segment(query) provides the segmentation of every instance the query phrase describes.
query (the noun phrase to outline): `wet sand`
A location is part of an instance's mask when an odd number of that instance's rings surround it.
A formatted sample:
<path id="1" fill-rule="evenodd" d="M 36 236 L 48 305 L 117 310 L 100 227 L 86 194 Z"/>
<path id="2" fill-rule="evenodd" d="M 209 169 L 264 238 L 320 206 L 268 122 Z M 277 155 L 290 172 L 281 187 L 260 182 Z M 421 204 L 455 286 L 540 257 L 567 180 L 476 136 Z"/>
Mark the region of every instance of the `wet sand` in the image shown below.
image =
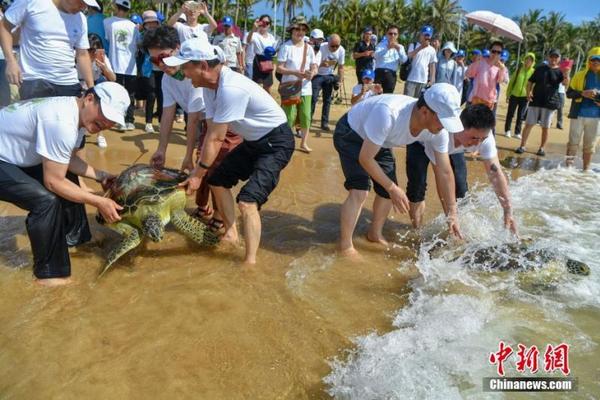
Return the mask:
<path id="1" fill-rule="evenodd" d="M 350 262 L 335 255 L 340 203 L 344 200 L 343 178 L 331 134 L 312 129 L 309 145 L 315 150 L 309 155 L 297 151 L 282 175 L 281 182 L 262 211 L 263 235 L 256 266 L 249 269 L 240 268 L 243 250 L 202 250 L 170 228 L 161 244 L 146 242 L 119 261 L 103 279 L 96 280 L 109 248 L 119 236 L 94 222 L 95 209 L 88 208 L 94 241 L 72 251 L 73 286 L 45 290 L 35 285 L 31 277 L 31 253 L 25 231 L 24 212 L 11 205 L 0 203 L 0 290 L 3 294 L 0 311 L 0 398 L 63 399 L 97 398 L 312 399 L 328 398 L 321 380 L 330 370 L 327 360 L 344 357 L 353 337 L 374 331 L 385 332 L 391 329 L 391 315 L 408 301 L 408 282 L 419 275 L 415 268 L 410 273 L 397 271 L 401 261 L 414 259 L 407 215 L 394 215 L 386 226 L 386 237 L 397 245 L 383 250 L 363 239 L 371 214 L 372 194 L 356 231 L 356 246 L 363 256 L 363 262 Z M 108 149 L 100 150 L 91 136 L 86 147 L 87 159 L 95 166 L 117 173 L 134 161 L 148 162 L 158 143 L 158 134 L 144 134 L 142 119 L 137 115 L 137 130 L 125 133 L 107 132 Z M 568 131 L 565 106 L 565 131 L 551 130 L 545 165 L 563 159 Z M 183 157 L 185 141 L 182 124 L 176 124 L 167 155 L 167 166 L 179 168 Z M 426 220 L 432 220 L 441 210 L 430 172 Z M 482 163 L 469 162 L 469 185 L 488 184 Z M 538 157 L 527 153 L 512 163 L 524 160 L 523 167 L 507 171 L 515 178 L 536 168 Z M 513 155 L 519 141 L 497 136 L 501 160 Z M 400 187 L 405 186 L 404 149 L 396 149 Z M 502 133 L 507 104 L 502 100 L 498 114 L 498 133 Z M 331 127 L 346 110 L 346 105 L 333 105 Z M 533 132 L 528 148 L 536 152 L 540 133 L 539 126 Z M 349 67 L 345 92 L 350 93 L 355 74 Z M 315 120 L 320 118 L 320 102 Z"/>

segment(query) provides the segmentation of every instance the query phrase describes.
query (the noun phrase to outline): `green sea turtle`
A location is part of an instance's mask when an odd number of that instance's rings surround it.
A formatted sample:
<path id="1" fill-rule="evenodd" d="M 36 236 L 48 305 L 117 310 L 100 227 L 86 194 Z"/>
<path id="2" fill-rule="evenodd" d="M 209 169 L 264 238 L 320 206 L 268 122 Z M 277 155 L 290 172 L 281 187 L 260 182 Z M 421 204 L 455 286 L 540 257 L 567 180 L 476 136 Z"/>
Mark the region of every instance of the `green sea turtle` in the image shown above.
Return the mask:
<path id="1" fill-rule="evenodd" d="M 185 192 L 176 186 L 188 176 L 176 170 L 167 168 L 155 169 L 149 165 L 137 164 L 126 169 L 117 177 L 105 195 L 125 208 L 121 211 L 121 221 L 106 226 L 122 234 L 122 241 L 109 253 L 106 265 L 100 274 L 104 274 L 120 257 L 140 244 L 143 236 L 148 236 L 151 240 L 158 242 L 162 240 L 165 227 L 170 221 L 177 230 L 194 241 L 202 245 L 213 245 L 217 243 L 218 237 L 208 229 L 206 225 L 191 217 L 185 212 L 186 200 Z M 106 223 L 99 214 L 96 219 L 101 223 Z"/>

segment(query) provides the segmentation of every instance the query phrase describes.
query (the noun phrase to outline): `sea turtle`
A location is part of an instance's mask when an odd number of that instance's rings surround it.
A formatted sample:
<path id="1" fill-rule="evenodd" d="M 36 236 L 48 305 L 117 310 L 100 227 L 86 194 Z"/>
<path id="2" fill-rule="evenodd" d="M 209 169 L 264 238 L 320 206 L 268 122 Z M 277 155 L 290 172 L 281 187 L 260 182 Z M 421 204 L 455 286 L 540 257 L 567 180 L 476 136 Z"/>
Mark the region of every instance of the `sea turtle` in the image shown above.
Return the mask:
<path id="1" fill-rule="evenodd" d="M 136 164 L 124 170 L 115 180 L 105 195 L 124 207 L 120 214 L 122 219 L 118 222 L 106 225 L 123 236 L 122 241 L 109 253 L 106 265 L 100 274 L 104 274 L 113 263 L 126 253 L 140 244 L 143 236 L 148 236 L 151 240 L 158 242 L 162 240 L 165 226 L 170 222 L 183 234 L 201 245 L 215 245 L 219 238 L 213 233 L 201 222 L 191 217 L 185 212 L 186 198 L 185 192 L 176 186 L 188 176 L 176 170 L 166 168 L 156 169 L 146 164 Z M 105 224 L 103 218 L 98 214 L 97 219 L 100 223 Z"/>

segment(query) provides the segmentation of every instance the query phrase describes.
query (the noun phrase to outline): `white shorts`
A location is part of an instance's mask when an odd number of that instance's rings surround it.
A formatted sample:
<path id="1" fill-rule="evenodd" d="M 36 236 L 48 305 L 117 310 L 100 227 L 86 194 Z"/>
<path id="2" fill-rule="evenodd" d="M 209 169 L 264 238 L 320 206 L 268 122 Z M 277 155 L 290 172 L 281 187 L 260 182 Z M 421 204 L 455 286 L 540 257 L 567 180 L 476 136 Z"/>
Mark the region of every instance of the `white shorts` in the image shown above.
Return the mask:
<path id="1" fill-rule="evenodd" d="M 553 110 L 541 107 L 529 106 L 526 119 L 526 125 L 536 125 L 539 121 L 542 128 L 548 128 L 550 127 L 553 115 L 556 110 Z"/>

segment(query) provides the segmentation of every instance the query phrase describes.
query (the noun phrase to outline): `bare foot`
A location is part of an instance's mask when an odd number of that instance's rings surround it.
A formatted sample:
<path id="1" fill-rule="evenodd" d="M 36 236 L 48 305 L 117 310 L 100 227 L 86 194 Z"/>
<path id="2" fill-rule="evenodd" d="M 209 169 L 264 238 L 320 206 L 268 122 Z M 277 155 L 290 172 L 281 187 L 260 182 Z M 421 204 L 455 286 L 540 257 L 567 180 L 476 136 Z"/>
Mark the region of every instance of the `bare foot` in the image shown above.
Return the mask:
<path id="1" fill-rule="evenodd" d="M 66 277 L 68 278 L 57 278 L 39 279 L 35 278 L 35 283 L 41 286 L 50 287 L 54 287 L 67 285 L 72 283 L 72 281 L 70 277 Z"/>
<path id="2" fill-rule="evenodd" d="M 354 247 L 350 247 L 342 250 L 339 250 L 338 253 L 340 256 L 348 259 L 352 261 L 361 261 L 363 260 L 362 256 Z"/>
<path id="3" fill-rule="evenodd" d="M 300 146 L 300 151 L 302 151 L 306 153 L 308 153 L 312 152 L 312 149 L 305 145 L 304 146 Z"/>
<path id="4" fill-rule="evenodd" d="M 387 242 L 384 237 L 379 235 L 372 234 L 369 232 L 368 234 L 367 232 L 366 239 L 370 242 L 380 244 L 387 247 L 389 246 L 388 240 Z"/>

